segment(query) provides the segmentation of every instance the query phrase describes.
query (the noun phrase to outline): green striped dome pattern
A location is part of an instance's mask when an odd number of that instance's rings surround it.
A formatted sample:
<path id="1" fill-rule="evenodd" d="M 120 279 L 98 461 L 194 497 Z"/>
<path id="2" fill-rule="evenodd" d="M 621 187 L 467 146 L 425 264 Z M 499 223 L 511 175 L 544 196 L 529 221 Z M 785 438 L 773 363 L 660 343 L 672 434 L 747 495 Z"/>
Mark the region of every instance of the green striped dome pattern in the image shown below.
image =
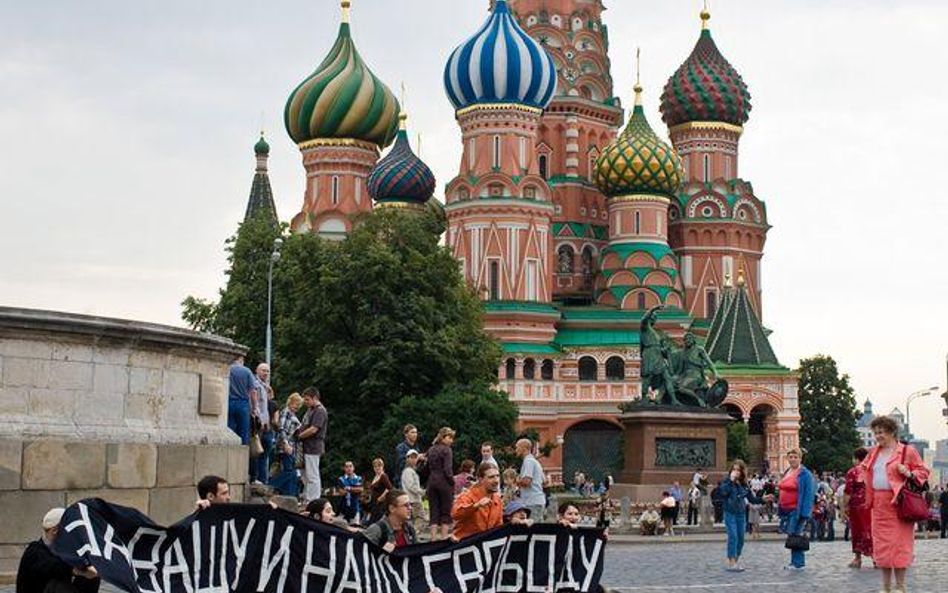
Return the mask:
<path id="1" fill-rule="evenodd" d="M 362 60 L 352 40 L 349 22 L 341 24 L 335 44 L 317 69 L 294 90 L 287 102 L 284 115 L 286 128 L 291 138 L 298 144 L 317 139 L 354 139 L 374 143 L 382 149 L 393 141 L 398 129 L 399 104 L 391 90 L 375 76 Z"/>
<path id="2" fill-rule="evenodd" d="M 627 126 L 615 142 L 604 148 L 597 162 L 594 177 L 595 185 L 608 197 L 635 194 L 659 194 L 667 196 L 674 195 L 681 183 L 683 172 L 681 160 L 674 150 L 657 136 L 649 124 L 641 105 L 636 105 Z"/>

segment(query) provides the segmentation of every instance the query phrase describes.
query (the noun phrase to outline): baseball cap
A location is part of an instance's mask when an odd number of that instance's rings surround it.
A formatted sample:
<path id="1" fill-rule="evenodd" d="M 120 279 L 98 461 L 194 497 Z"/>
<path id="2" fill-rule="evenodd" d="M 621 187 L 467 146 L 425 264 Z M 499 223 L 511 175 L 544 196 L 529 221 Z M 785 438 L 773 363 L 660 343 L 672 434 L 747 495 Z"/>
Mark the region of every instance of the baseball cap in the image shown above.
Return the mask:
<path id="1" fill-rule="evenodd" d="M 529 517 L 530 513 L 530 510 L 522 501 L 518 500 L 514 500 L 508 503 L 504 509 L 503 516 L 508 517 L 520 511 L 525 511 Z"/>

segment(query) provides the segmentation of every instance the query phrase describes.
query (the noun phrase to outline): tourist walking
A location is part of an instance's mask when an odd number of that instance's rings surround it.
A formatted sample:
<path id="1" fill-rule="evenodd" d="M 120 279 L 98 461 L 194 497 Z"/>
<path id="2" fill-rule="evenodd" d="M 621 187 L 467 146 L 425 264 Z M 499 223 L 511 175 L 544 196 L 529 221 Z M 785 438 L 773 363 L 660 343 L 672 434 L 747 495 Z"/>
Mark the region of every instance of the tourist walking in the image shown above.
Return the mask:
<path id="1" fill-rule="evenodd" d="M 460 540 L 494 528 L 502 525 L 504 508 L 499 492 L 500 484 L 500 472 L 496 467 L 488 463 L 482 463 L 477 470 L 477 482 L 458 496 L 454 503 L 451 514 L 455 522 L 454 537 Z"/>
<path id="2" fill-rule="evenodd" d="M 243 445 L 248 445 L 250 436 L 250 403 L 255 389 L 254 384 L 254 375 L 244 364 L 244 355 L 238 355 L 232 363 L 229 369 L 228 404 L 228 427 L 239 436 Z"/>
<path id="3" fill-rule="evenodd" d="M 448 538 L 453 520 L 451 514 L 454 490 L 453 459 L 452 447 L 456 434 L 454 430 L 448 427 L 443 427 L 439 431 L 433 442 L 432 446 L 427 453 L 427 463 L 429 474 L 426 493 L 429 501 L 429 521 L 431 541 Z"/>
<path id="4" fill-rule="evenodd" d="M 340 511 L 345 521 L 350 525 L 355 524 L 362 511 L 361 506 L 361 499 L 364 487 L 362 477 L 356 474 L 353 461 L 346 461 L 344 464 L 344 473 L 338 480 L 340 489 L 344 493 Z"/>
<path id="5" fill-rule="evenodd" d="M 900 519 L 898 512 L 899 493 L 911 483 L 920 488 L 927 483 L 929 472 L 916 449 L 897 440 L 899 425 L 891 417 L 875 417 L 870 426 L 878 446 L 871 449 L 861 466 L 866 476 L 867 504 L 871 510 L 871 529 L 873 560 L 882 573 L 882 591 L 905 592 L 905 571 L 913 562 L 915 523 Z M 892 589 L 893 573 L 897 585 Z"/>
<path id="6" fill-rule="evenodd" d="M 315 387 L 307 387 L 303 393 L 303 398 L 308 410 L 302 422 L 302 427 L 298 435 L 298 440 L 302 442 L 304 455 L 304 471 L 305 479 L 304 502 L 314 500 L 322 496 L 322 491 L 320 471 L 320 460 L 325 451 L 325 438 L 328 421 L 328 414 L 326 408 L 321 404 L 319 390 Z"/>
<path id="7" fill-rule="evenodd" d="M 380 503 L 383 513 L 381 518 L 364 530 L 363 535 L 366 539 L 390 553 L 399 548 L 417 543 L 416 533 L 411 522 L 411 504 L 408 495 L 403 491 L 396 489 L 389 489 Z"/>
<path id="8" fill-rule="evenodd" d="M 405 466 L 405 459 L 408 451 L 413 450 L 418 450 L 417 441 L 419 432 L 413 424 L 406 424 L 403 429 L 403 441 L 398 444 L 395 449 L 395 471 L 393 477 L 396 487 L 401 487 L 400 479 Z"/>
<path id="9" fill-rule="evenodd" d="M 257 365 L 254 380 L 254 389 L 251 408 L 253 428 L 260 440 L 262 451 L 257 457 L 250 460 L 250 471 L 252 482 L 264 484 L 269 484 L 269 471 L 271 450 L 274 444 L 274 432 L 271 426 L 271 414 L 269 408 L 272 390 L 269 384 L 270 368 L 265 362 Z"/>
<path id="10" fill-rule="evenodd" d="M 732 463 L 730 472 L 721 483 L 719 487 L 719 493 L 722 503 L 727 539 L 728 571 L 744 571 L 740 561 L 745 541 L 746 530 L 747 508 L 748 503 L 755 504 L 762 504 L 763 500 L 753 493 L 748 482 L 746 472 L 746 464 L 741 460 L 736 460 Z"/>
<path id="11" fill-rule="evenodd" d="M 384 466 L 384 462 L 381 458 L 377 458 L 372 461 L 372 465 L 374 474 L 368 488 L 367 520 L 362 521 L 366 525 L 374 523 L 378 521 L 384 516 L 385 508 L 383 503 L 386 495 L 393 487 L 392 483 L 385 471 Z"/>
<path id="12" fill-rule="evenodd" d="M 662 492 L 662 499 L 660 502 L 660 513 L 664 531 L 663 535 L 668 536 L 674 536 L 674 530 L 675 501 L 668 490 L 667 491 Z"/>
<path id="13" fill-rule="evenodd" d="M 531 518 L 537 523 L 543 522 L 546 503 L 546 499 L 543 489 L 545 481 L 545 476 L 541 465 L 532 453 L 533 443 L 528 439 L 524 438 L 517 441 L 515 447 L 516 454 L 522 461 L 518 482 L 520 491 L 519 498 L 530 510 Z"/>
<path id="14" fill-rule="evenodd" d="M 845 509 L 845 517 L 848 522 L 849 535 L 854 558 L 849 564 L 850 568 L 861 568 L 863 556 L 872 558 L 871 510 L 867 504 L 867 491 L 866 474 L 861 465 L 869 454 L 867 449 L 860 447 L 855 450 L 853 456 L 854 466 L 847 472 L 843 489 L 844 496 L 840 506 Z"/>
<path id="15" fill-rule="evenodd" d="M 273 489 L 280 494 L 296 498 L 299 494 L 299 484 L 296 461 L 299 444 L 296 439 L 296 435 L 301 426 L 298 416 L 298 411 L 303 403 L 303 397 L 297 393 L 293 393 L 287 399 L 286 404 L 279 414 L 276 426 L 274 450 L 279 464 L 280 472 L 271 482 Z"/>
<path id="16" fill-rule="evenodd" d="M 19 562 L 16 578 L 16 593 L 95 593 L 99 590 L 100 582 L 97 571 L 93 566 L 81 567 L 72 567 L 53 552 L 53 545 L 60 532 L 60 524 L 65 508 L 53 508 L 46 513 L 41 524 L 43 532 L 41 537 L 27 546 Z"/>
<path id="17" fill-rule="evenodd" d="M 805 568 L 805 553 L 809 546 L 808 542 L 805 538 L 807 523 L 811 518 L 815 494 L 816 484 L 812 473 L 802 463 L 802 453 L 800 449 L 792 449 L 786 454 L 789 466 L 778 485 L 779 498 L 778 503 L 778 513 L 780 520 L 780 531 L 788 536 L 786 545 L 791 551 L 790 564 L 784 568 L 794 570 L 801 570 Z"/>
<path id="18" fill-rule="evenodd" d="M 412 449 L 406 453 L 406 464 L 401 476 L 402 489 L 409 497 L 412 513 L 412 522 L 416 533 L 420 532 L 424 525 L 425 517 L 423 501 L 425 490 L 421 484 L 420 477 L 416 469 L 419 457 L 418 450 Z"/>

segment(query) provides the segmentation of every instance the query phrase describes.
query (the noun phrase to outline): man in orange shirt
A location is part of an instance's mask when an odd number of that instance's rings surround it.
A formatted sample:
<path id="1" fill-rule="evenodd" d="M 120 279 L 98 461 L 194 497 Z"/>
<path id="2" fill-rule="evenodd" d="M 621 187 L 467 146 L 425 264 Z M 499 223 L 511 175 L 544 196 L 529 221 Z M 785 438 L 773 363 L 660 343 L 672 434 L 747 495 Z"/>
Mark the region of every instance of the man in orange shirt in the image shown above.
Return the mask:
<path id="1" fill-rule="evenodd" d="M 499 492 L 500 478 L 499 470 L 495 465 L 488 463 L 481 463 L 477 470 L 478 480 L 474 485 L 457 496 L 451 511 L 451 515 L 455 522 L 453 537 L 458 540 L 466 538 L 502 525 L 503 521 L 503 506 Z"/>

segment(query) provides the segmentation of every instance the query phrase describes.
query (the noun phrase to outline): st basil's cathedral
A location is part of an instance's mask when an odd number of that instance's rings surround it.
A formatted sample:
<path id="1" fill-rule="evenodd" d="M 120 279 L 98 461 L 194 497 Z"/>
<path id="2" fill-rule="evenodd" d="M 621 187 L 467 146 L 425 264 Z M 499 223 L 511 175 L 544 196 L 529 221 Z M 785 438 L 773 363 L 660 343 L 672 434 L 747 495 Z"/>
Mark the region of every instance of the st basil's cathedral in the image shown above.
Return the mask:
<path id="1" fill-rule="evenodd" d="M 705 9 L 697 44 L 664 86 L 659 109 L 671 143 L 657 135 L 641 103 L 643 88 L 637 79 L 629 117 L 613 90 L 603 0 L 492 0 L 487 21 L 447 55 L 442 82 L 460 128 L 463 153 L 456 175 L 445 184 L 443 205 L 434 198 L 436 178 L 410 147 L 406 117 L 394 93 L 369 68 L 352 41 L 349 0 L 344 0 L 339 35 L 326 57 L 292 92 L 285 107 L 285 128 L 300 150 L 307 181 L 302 208 L 291 220 L 291 230 L 342 240 L 361 216 L 375 208 L 442 209 L 449 224 L 445 239 L 465 278 L 485 302 L 485 329 L 500 341 L 505 355 L 498 370 L 499 385 L 520 408 L 520 428 L 538 431 L 541 441 L 559 445 L 542 462 L 553 481 L 569 480 L 577 470 L 597 480 L 618 470 L 622 453 L 618 406 L 642 398 L 639 376 L 640 323 L 647 310 L 661 305 L 655 326 L 678 344 L 690 332 L 705 348 L 731 390 L 722 407 L 749 426 L 750 467 L 774 472 L 786 468 L 785 451 L 798 446 L 799 418 L 796 374 L 778 362 L 763 324 L 762 260 L 769 224 L 765 204 L 739 172 L 739 143 L 751 110 L 749 87 L 716 46 Z M 267 173 L 268 144 L 261 139 L 255 147 L 258 164 L 247 212 L 275 211 Z"/>

